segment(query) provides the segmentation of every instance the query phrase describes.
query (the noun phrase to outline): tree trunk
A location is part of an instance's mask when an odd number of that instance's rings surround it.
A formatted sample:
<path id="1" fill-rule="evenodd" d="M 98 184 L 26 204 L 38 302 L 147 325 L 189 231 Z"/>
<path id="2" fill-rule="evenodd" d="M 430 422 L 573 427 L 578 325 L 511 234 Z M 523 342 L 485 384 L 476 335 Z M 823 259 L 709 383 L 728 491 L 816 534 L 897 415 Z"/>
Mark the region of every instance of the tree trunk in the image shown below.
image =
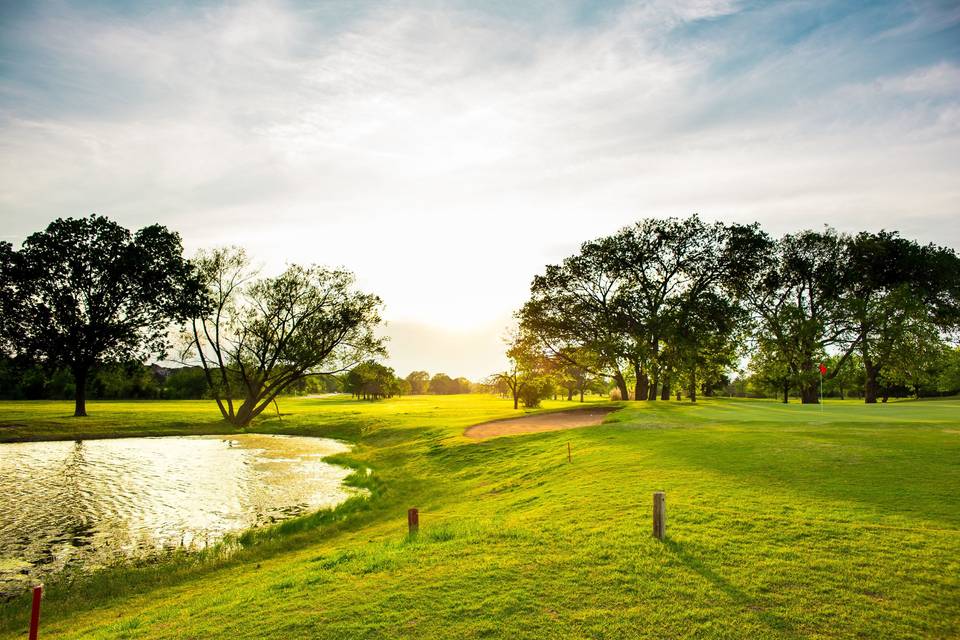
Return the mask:
<path id="1" fill-rule="evenodd" d="M 652 401 L 657 401 L 657 389 L 659 385 L 660 381 L 660 371 L 658 366 L 654 370 L 654 374 L 651 381 L 650 386 L 648 391 L 647 400 Z"/>
<path id="2" fill-rule="evenodd" d="M 621 373 L 618 370 L 613 377 L 615 381 L 621 396 L 621 400 L 629 400 L 629 392 L 626 385 L 626 382 Z"/>
<path id="3" fill-rule="evenodd" d="M 581 388 L 579 392 L 580 398 L 580 402 L 583 403 L 584 401 L 584 389 Z"/>
<path id="4" fill-rule="evenodd" d="M 643 372 L 641 367 L 634 365 L 635 377 L 635 387 L 634 400 L 644 400 L 647 398 L 647 394 L 649 382 L 647 374 Z"/>
<path id="5" fill-rule="evenodd" d="M 785 379 L 783 383 L 783 404 L 789 404 L 789 381 Z"/>
<path id="6" fill-rule="evenodd" d="M 568 391 L 567 402 L 572 401 L 573 397 L 574 390 L 572 388 L 568 388 L 567 391 Z"/>
<path id="7" fill-rule="evenodd" d="M 514 390 L 512 393 L 513 397 L 513 406 L 514 410 L 517 410 L 518 408 L 519 395 L 518 391 Z"/>
<path id="8" fill-rule="evenodd" d="M 819 404 L 819 388 L 817 384 L 811 384 L 805 383 L 801 390 L 801 400 L 802 404 Z"/>
<path id="9" fill-rule="evenodd" d="M 697 368 L 695 362 L 691 364 L 690 379 L 690 386 L 688 394 L 690 398 L 691 403 L 696 403 L 697 399 Z"/>
<path id="10" fill-rule="evenodd" d="M 879 394 L 879 386 L 878 381 L 879 367 L 868 357 L 863 357 L 865 375 L 864 394 L 864 399 L 865 403 L 874 404 L 877 402 L 877 398 Z"/>
<path id="11" fill-rule="evenodd" d="M 78 367 L 73 370 L 75 385 L 75 408 L 74 417 L 87 417 L 85 404 L 86 400 L 88 369 L 83 367 Z"/>
<path id="12" fill-rule="evenodd" d="M 237 410 L 235 415 L 230 421 L 233 425 L 240 427 L 245 427 L 251 422 L 254 416 L 254 410 L 256 406 L 256 400 L 251 400 L 250 398 L 246 398 Z"/>
<path id="13" fill-rule="evenodd" d="M 670 401 L 670 394 L 671 390 L 670 386 L 670 378 L 665 377 L 662 383 L 660 400 L 666 401 Z"/>

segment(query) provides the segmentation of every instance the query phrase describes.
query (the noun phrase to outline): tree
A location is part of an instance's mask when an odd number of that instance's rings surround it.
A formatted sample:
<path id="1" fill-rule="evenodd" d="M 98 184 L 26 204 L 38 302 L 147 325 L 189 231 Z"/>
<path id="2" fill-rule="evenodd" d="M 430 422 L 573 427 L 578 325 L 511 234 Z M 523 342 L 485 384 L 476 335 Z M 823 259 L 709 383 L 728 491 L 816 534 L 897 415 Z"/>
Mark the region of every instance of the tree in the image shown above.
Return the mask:
<path id="1" fill-rule="evenodd" d="M 598 376 L 608 377 L 614 381 L 624 398 L 629 398 L 623 370 L 625 364 L 626 338 L 621 326 L 622 316 L 617 306 L 617 292 L 621 284 L 609 251 L 600 243 L 592 242 L 583 244 L 579 254 L 567 258 L 559 265 L 548 265 L 543 274 L 535 277 L 531 285 L 530 298 L 518 313 L 522 332 L 539 340 L 547 351 Z"/>
<path id="2" fill-rule="evenodd" d="M 636 400 L 655 399 L 660 369 L 658 359 L 661 346 L 670 334 L 676 339 L 695 336 L 696 332 L 688 330 L 682 316 L 696 309 L 698 297 L 709 293 L 720 284 L 724 262 L 720 259 L 725 228 L 720 222 L 708 226 L 695 215 L 688 218 L 646 219 L 623 229 L 614 236 L 600 242 L 615 264 L 616 272 L 623 281 L 615 298 L 623 329 L 630 338 L 626 355 L 634 370 Z M 694 344 L 688 343 L 688 351 L 697 349 Z M 650 374 L 655 378 L 651 394 Z"/>
<path id="3" fill-rule="evenodd" d="M 949 346 L 944 351 L 937 374 L 936 383 L 937 392 L 943 394 L 956 394 L 960 389 L 960 346 Z"/>
<path id="4" fill-rule="evenodd" d="M 796 381 L 788 362 L 782 358 L 782 354 L 777 348 L 775 342 L 761 336 L 756 342 L 755 348 L 751 354 L 749 365 L 751 386 L 758 392 L 771 392 L 775 396 L 781 396 L 783 404 L 789 404 L 790 389 L 795 387 Z"/>
<path id="5" fill-rule="evenodd" d="M 393 369 L 372 360 L 369 360 L 358 365 L 349 371 L 345 378 L 345 390 L 360 398 L 374 400 L 392 397 L 401 393 L 402 389 L 400 384 L 401 380 L 396 377 Z"/>
<path id="6" fill-rule="evenodd" d="M 939 333 L 930 323 L 920 322 L 906 327 L 898 337 L 889 354 L 889 361 L 881 370 L 878 380 L 882 401 L 886 403 L 892 387 L 901 387 L 913 390 L 913 394 L 919 398 L 925 391 L 934 392 L 937 387 L 937 380 L 949 351 L 948 345 L 943 342 Z"/>
<path id="7" fill-rule="evenodd" d="M 163 398 L 176 399 L 196 399 L 203 398 L 207 390 L 206 380 L 202 368 L 198 367 L 182 367 L 170 373 L 165 379 L 163 393 Z"/>
<path id="8" fill-rule="evenodd" d="M 733 366 L 737 358 L 739 348 L 737 330 L 741 322 L 742 309 L 727 297 L 711 293 L 703 293 L 696 297 L 684 300 L 679 306 L 679 321 L 674 324 L 671 331 L 677 354 L 677 370 L 682 371 L 687 379 L 687 393 L 691 402 L 696 402 L 698 389 L 702 383 L 705 395 L 712 395 L 712 388 L 721 379 L 723 372 Z"/>
<path id="9" fill-rule="evenodd" d="M 580 402 L 584 402 L 584 393 L 594 385 L 595 379 L 590 372 L 589 367 L 579 364 L 579 362 L 591 363 L 592 359 L 591 354 L 585 353 L 570 353 L 566 352 L 552 357 L 550 367 L 559 383 L 567 392 L 567 401 L 573 400 L 573 394 L 579 394 Z"/>
<path id="10" fill-rule="evenodd" d="M 95 367 L 107 363 L 144 360 L 152 356 L 164 357 L 169 345 L 168 330 L 171 323 L 183 321 L 198 310 L 199 284 L 193 266 L 183 258 L 180 236 L 159 225 L 148 226 L 134 233 L 105 217 L 95 215 L 85 218 L 56 219 L 43 231 L 28 236 L 19 251 L 13 252 L 8 244 L 0 248 L 0 293 L 4 319 L 2 330 L 10 347 L 51 367 L 68 367 L 75 381 L 75 417 L 86 416 L 87 383 Z"/>
<path id="11" fill-rule="evenodd" d="M 428 389 L 428 392 L 432 394 L 442 395 L 457 394 L 457 386 L 455 381 L 448 375 L 444 373 L 437 373 L 431 378 Z"/>
<path id="12" fill-rule="evenodd" d="M 255 277 L 243 250 L 222 249 L 200 255 L 198 264 L 210 304 L 193 319 L 190 345 L 204 370 L 211 392 L 223 417 L 234 425 L 244 426 L 265 410 L 276 397 L 295 382 L 309 376 L 330 375 L 347 371 L 371 356 L 385 355 L 384 342 L 373 334 L 380 321 L 381 300 L 376 296 L 355 290 L 353 273 L 344 270 L 292 265 L 276 277 Z M 242 399 L 235 407 L 234 398 Z"/>
<path id="13" fill-rule="evenodd" d="M 13 342 L 15 313 L 14 302 L 16 294 L 14 268 L 15 255 L 12 246 L 9 242 L 0 241 L 0 356 L 9 355 L 13 350 Z"/>
<path id="14" fill-rule="evenodd" d="M 407 376 L 406 380 L 409 384 L 410 389 L 409 393 L 413 395 L 422 395 L 427 393 L 429 388 L 430 378 L 429 373 L 425 371 L 413 371 Z"/>
<path id="15" fill-rule="evenodd" d="M 504 385 L 511 393 L 515 410 L 519 408 L 520 399 L 523 398 L 525 406 L 537 406 L 543 394 L 549 390 L 544 383 L 545 367 L 545 357 L 539 346 L 539 342 L 532 334 L 520 328 L 510 330 L 504 338 L 507 349 L 506 353 L 510 366 L 504 371 L 491 376 L 491 383 Z"/>
<path id="16" fill-rule="evenodd" d="M 841 400 L 852 394 L 860 395 L 864 388 L 864 369 L 859 357 L 855 353 L 850 355 L 847 361 L 836 376 L 824 380 L 824 395 L 837 395 Z M 836 370 L 840 356 L 833 355 L 825 358 L 823 363 L 829 372 Z"/>
<path id="17" fill-rule="evenodd" d="M 739 290 L 754 315 L 757 329 L 776 353 L 775 359 L 786 364 L 791 381 L 799 388 L 802 403 L 818 403 L 820 378 L 818 367 L 827 351 L 838 350 L 840 354 L 836 370 L 828 373 L 828 377 L 836 376 L 857 344 L 854 322 L 841 297 L 847 264 L 847 245 L 844 238 L 831 229 L 821 232 L 806 231 L 785 236 L 775 243 L 769 242 L 762 254 L 762 263 L 751 278 L 740 286 Z"/>
<path id="18" fill-rule="evenodd" d="M 733 331 L 738 328 L 742 316 L 735 293 L 757 265 L 757 248 L 762 248 L 765 238 L 756 225 L 707 224 L 695 215 L 688 218 L 646 219 L 620 230 L 617 234 L 582 244 L 580 253 L 548 268 L 533 280 L 530 299 L 519 313 L 523 327 L 540 338 L 549 352 L 596 375 L 607 375 L 616 382 L 622 398 L 629 398 L 625 377 L 632 377 L 637 400 L 655 400 L 660 383 L 665 387 L 664 396 L 669 396 L 670 378 L 683 367 L 692 389 L 698 382 L 696 367 L 708 363 L 705 349 L 725 354 Z M 579 358 L 584 354 L 595 356 L 587 360 Z M 708 364 L 720 366 L 715 357 Z M 623 366 L 628 364 L 630 371 L 624 375 Z"/>
<path id="19" fill-rule="evenodd" d="M 917 243 L 900 237 L 896 232 L 882 231 L 878 233 L 863 232 L 848 240 L 849 257 L 844 301 L 852 316 L 865 376 L 864 395 L 865 403 L 876 403 L 879 390 L 879 379 L 887 368 L 901 365 L 913 361 L 917 352 L 911 345 L 939 344 L 941 332 L 950 331 L 960 323 L 960 260 L 952 250 L 933 245 L 921 246 Z"/>

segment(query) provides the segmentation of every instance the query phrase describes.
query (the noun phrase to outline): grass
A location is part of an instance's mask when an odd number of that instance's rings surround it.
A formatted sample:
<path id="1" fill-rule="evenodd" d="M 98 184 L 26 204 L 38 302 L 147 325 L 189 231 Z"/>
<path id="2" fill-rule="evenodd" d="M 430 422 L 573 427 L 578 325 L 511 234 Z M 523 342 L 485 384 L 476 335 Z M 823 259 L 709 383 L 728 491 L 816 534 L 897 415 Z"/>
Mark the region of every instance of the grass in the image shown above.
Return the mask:
<path id="1" fill-rule="evenodd" d="M 252 430 L 340 437 L 358 445 L 339 461 L 374 472 L 352 475 L 373 497 L 244 536 L 242 549 L 224 547 L 143 567 L 121 567 L 72 584 L 51 585 L 43 616 L 45 637 L 81 638 L 502 637 L 518 638 L 757 637 L 960 637 L 960 401 L 900 402 L 874 406 L 834 401 L 823 408 L 743 400 L 631 403 L 599 427 L 471 442 L 461 435 L 468 424 L 513 414 L 508 401 L 483 396 L 429 397 L 364 403 L 335 399 L 283 401 L 281 417 L 261 421 Z M 225 428 L 210 403 L 90 403 L 91 419 L 73 420 L 66 403 L 0 403 L 0 426 L 0 437 L 21 439 L 113 434 L 210 433 Z M 24 636 L 29 606 L 23 599 L 0 607 L 0 639 Z M 650 538 L 651 493 L 667 491 L 667 541 Z M 421 508 L 421 535 L 407 537 L 405 511 L 410 505 Z M 571 406 L 551 401 L 547 410 Z"/>

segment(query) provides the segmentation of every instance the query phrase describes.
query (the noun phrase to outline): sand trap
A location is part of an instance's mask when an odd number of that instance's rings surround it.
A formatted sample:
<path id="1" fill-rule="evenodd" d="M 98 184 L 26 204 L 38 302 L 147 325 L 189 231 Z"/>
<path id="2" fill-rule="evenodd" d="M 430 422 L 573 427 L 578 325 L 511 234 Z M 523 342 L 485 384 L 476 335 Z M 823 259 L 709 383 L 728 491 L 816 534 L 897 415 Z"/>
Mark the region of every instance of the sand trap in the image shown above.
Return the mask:
<path id="1" fill-rule="evenodd" d="M 464 435 L 471 438 L 480 439 L 506 435 L 510 435 L 569 429 L 601 424 L 608 414 L 621 408 L 614 406 L 604 406 L 602 407 L 587 407 L 559 412 L 547 413 L 493 421 L 471 426 L 465 430 Z"/>

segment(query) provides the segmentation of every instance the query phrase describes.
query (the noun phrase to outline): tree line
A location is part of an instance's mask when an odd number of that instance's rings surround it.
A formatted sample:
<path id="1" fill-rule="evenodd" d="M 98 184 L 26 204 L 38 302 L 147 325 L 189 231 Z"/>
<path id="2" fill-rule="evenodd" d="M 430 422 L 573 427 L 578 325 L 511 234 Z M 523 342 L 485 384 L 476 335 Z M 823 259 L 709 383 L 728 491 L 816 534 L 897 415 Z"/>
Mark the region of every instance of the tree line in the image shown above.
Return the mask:
<path id="1" fill-rule="evenodd" d="M 708 395 L 745 358 L 752 373 L 772 382 L 786 401 L 792 391 L 805 403 L 818 403 L 821 376 L 828 382 L 858 367 L 862 373 L 862 395 L 866 403 L 876 402 L 892 382 L 950 352 L 960 320 L 960 262 L 954 250 L 932 244 L 923 245 L 888 231 L 847 234 L 828 228 L 818 231 L 808 230 L 773 238 L 757 225 L 706 223 L 696 215 L 686 218 L 644 219 L 614 234 L 584 243 L 576 254 L 546 268 L 532 280 L 529 299 L 517 313 L 518 327 L 508 340 L 509 369 L 494 377 L 512 387 L 514 397 L 543 395 L 533 390 L 561 366 L 570 366 L 611 382 L 621 399 L 664 400 L 683 393 L 694 403 L 700 393 Z M 821 364 L 830 363 L 822 375 Z"/>
<path id="2" fill-rule="evenodd" d="M 103 364 L 91 372 L 87 385 L 87 396 L 91 399 L 198 399 L 207 397 L 207 386 L 202 371 L 196 367 L 165 367 L 132 361 L 128 362 Z M 0 400 L 68 400 L 74 398 L 76 392 L 74 379 L 69 369 L 61 368 L 51 368 L 22 357 L 16 358 L 0 355 Z"/>
<path id="3" fill-rule="evenodd" d="M 361 399 L 377 399 L 408 395 L 424 395 L 428 394 L 441 395 L 463 394 L 487 390 L 483 385 L 478 385 L 463 377 L 453 378 L 444 373 L 437 373 L 431 377 L 428 372 L 420 370 L 411 372 L 404 378 L 397 376 L 393 369 L 375 361 L 371 360 L 357 366 L 344 376 L 343 390 Z"/>
<path id="4" fill-rule="evenodd" d="M 374 331 L 381 324 L 379 297 L 357 290 L 352 272 L 315 265 L 289 265 L 279 276 L 263 277 L 242 248 L 230 247 L 201 252 L 193 259 L 185 259 L 180 236 L 158 224 L 134 232 L 101 215 L 54 220 L 45 230 L 29 235 L 17 251 L 10 243 L 0 241 L 0 398 L 75 398 L 75 416 L 86 416 L 86 398 L 212 398 L 227 421 L 243 426 L 265 411 L 278 396 L 345 391 L 362 398 L 375 399 L 411 393 L 466 393 L 474 389 L 469 380 L 417 371 L 402 379 L 376 359 L 386 356 L 385 342 Z M 184 367 L 173 369 L 143 364 L 151 359 L 179 361 Z"/>
<path id="5" fill-rule="evenodd" d="M 92 217 L 57 219 L 44 230 L 30 235 L 16 251 L 10 243 L 0 242 L 0 352 L 8 363 L 37 364 L 49 371 L 68 371 L 72 380 L 76 417 L 85 416 L 88 385 L 93 375 L 117 364 L 169 358 L 197 367 L 224 418 L 239 427 L 247 424 L 269 407 L 279 395 L 291 392 L 313 377 L 329 377 L 348 372 L 359 363 L 386 354 L 383 340 L 374 334 L 380 322 L 380 298 L 356 289 L 352 272 L 313 265 L 291 265 L 277 276 L 262 276 L 241 248 L 226 248 L 202 253 L 193 260 L 185 259 L 180 236 L 157 224 L 133 232 L 101 215 Z"/>
<path id="6" fill-rule="evenodd" d="M 416 371 L 402 379 L 376 360 L 386 355 L 384 340 L 376 335 L 382 303 L 377 296 L 358 290 L 351 272 L 314 265 L 291 265 L 277 276 L 262 276 L 241 248 L 220 248 L 186 260 L 179 235 L 157 224 L 133 232 L 102 216 L 57 219 L 44 230 L 30 235 L 16 251 L 9 242 L 0 244 L 0 396 L 30 395 L 41 382 L 49 396 L 73 392 L 76 416 L 84 416 L 89 386 L 96 396 L 196 394 L 198 377 L 226 420 L 243 426 L 259 415 L 280 395 L 336 389 L 373 399 L 408 393 L 456 393 L 496 389 L 530 406 L 565 389 L 568 399 L 612 384 L 621 398 L 664 399 L 683 392 L 694 402 L 698 393 L 711 394 L 741 359 L 748 358 L 753 379 L 816 403 L 821 363 L 828 362 L 827 385 L 861 371 L 864 400 L 874 403 L 896 385 L 950 385 L 953 335 L 960 321 L 960 262 L 952 249 L 907 240 L 892 232 L 841 234 L 829 228 L 772 238 L 756 225 L 708 224 L 696 217 L 643 220 L 610 236 L 584 243 L 578 253 L 536 275 L 507 352 L 511 367 L 480 386 L 451 376 Z M 152 387 L 134 364 L 169 358 L 193 368 Z"/>

